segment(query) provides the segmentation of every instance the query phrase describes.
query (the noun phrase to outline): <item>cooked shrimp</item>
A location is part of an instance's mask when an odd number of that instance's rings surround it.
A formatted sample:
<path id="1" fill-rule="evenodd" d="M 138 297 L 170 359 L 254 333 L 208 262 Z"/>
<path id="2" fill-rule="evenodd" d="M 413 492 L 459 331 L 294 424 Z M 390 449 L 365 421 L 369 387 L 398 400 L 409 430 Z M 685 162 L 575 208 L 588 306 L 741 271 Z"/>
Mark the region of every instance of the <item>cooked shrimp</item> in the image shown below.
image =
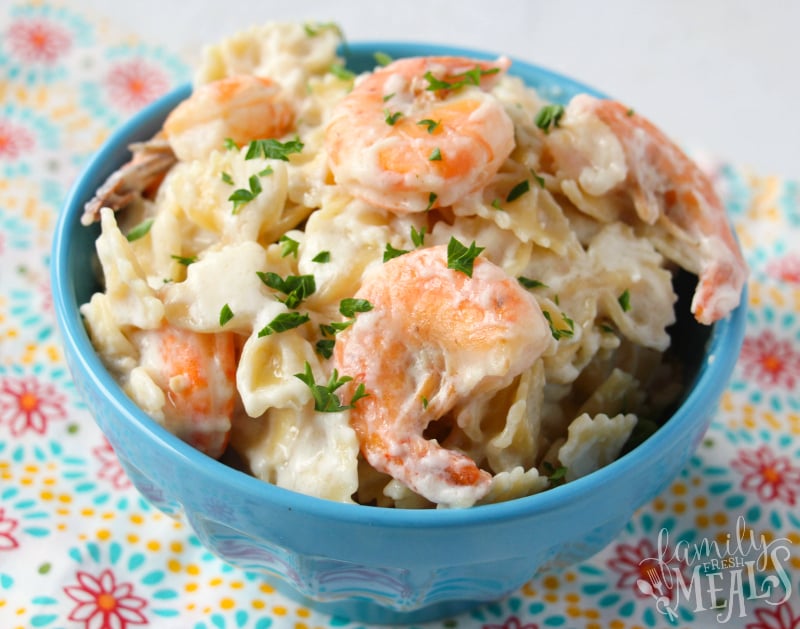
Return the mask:
<path id="1" fill-rule="evenodd" d="M 548 325 L 534 298 L 500 268 L 481 256 L 475 260 L 472 277 L 448 267 L 445 245 L 410 252 L 387 262 L 370 275 L 355 296 L 368 301 L 373 309 L 359 315 L 353 325 L 339 334 L 333 359 L 338 370 L 364 385 L 368 396 L 358 400 L 350 413 L 351 424 L 357 434 L 363 455 L 374 468 L 391 476 L 434 503 L 449 506 L 470 506 L 486 494 L 490 487 L 491 475 L 462 453 L 446 449 L 422 435 L 427 425 L 475 396 L 491 396 L 532 365 L 552 341 Z"/>
<path id="2" fill-rule="evenodd" d="M 215 149 L 221 149 L 229 138 L 240 147 L 254 139 L 280 138 L 290 132 L 294 124 L 295 112 L 291 103 L 282 97 L 280 87 L 270 79 L 251 75 L 236 75 L 199 86 L 169 114 L 160 133 L 152 140 L 132 146 L 133 158 L 110 176 L 86 205 L 81 220 L 86 226 L 99 219 L 99 209 L 103 206 L 118 210 L 126 206 L 149 187 L 157 185 L 176 160 L 189 161 L 203 158 Z"/>
<path id="3" fill-rule="evenodd" d="M 228 138 L 240 146 L 254 139 L 278 138 L 288 133 L 293 127 L 295 115 L 294 106 L 281 96 L 280 86 L 268 78 L 249 75 L 238 75 L 217 80 L 197 87 L 189 98 L 178 105 L 169 115 L 164 124 L 164 133 L 179 160 L 187 161 L 202 158 L 213 150 L 221 148 Z"/>
<path id="4" fill-rule="evenodd" d="M 227 445 L 236 395 L 235 379 L 236 365 L 234 335 L 230 333 L 204 334 L 169 326 L 158 329 L 141 331 L 134 334 L 134 341 L 140 351 L 140 363 L 154 381 L 165 393 L 166 401 L 163 409 L 165 426 L 169 431 L 199 450 L 215 458 L 221 456 Z"/>
<path id="5" fill-rule="evenodd" d="M 582 95 L 574 97 L 565 111 L 564 124 L 583 124 L 587 121 L 601 121 L 619 141 L 625 163 L 618 180 L 630 195 L 639 219 L 650 225 L 664 225 L 667 230 L 681 234 L 695 243 L 699 281 L 690 307 L 699 323 L 710 324 L 724 317 L 738 305 L 747 273 L 747 266 L 726 215 L 725 209 L 709 177 L 677 146 L 649 121 L 618 102 Z M 593 167 L 590 156 L 565 155 L 563 151 L 555 150 L 555 158 L 577 180 Z"/>
<path id="6" fill-rule="evenodd" d="M 371 204 L 399 212 L 413 212 L 450 205 L 469 193 L 483 187 L 495 174 L 514 147 L 514 125 L 500 102 L 486 91 L 510 65 L 504 58 L 493 63 L 455 57 L 402 58 L 368 75 L 338 104 L 326 129 L 326 143 L 329 165 L 336 181 L 353 195 Z"/>

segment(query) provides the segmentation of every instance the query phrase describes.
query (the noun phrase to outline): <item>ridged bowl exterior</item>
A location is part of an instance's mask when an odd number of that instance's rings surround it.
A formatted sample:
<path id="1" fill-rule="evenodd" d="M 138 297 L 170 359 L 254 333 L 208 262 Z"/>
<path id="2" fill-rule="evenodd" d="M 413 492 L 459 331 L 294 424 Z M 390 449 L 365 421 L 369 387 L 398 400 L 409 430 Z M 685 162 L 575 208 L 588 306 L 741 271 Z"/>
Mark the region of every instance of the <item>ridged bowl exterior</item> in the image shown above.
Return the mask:
<path id="1" fill-rule="evenodd" d="M 97 288 L 90 270 L 98 228 L 79 225 L 83 205 L 106 176 L 127 159 L 127 144 L 152 136 L 174 105 L 189 94 L 188 85 L 152 104 L 117 131 L 100 150 L 74 185 L 60 216 L 53 241 L 52 282 L 55 306 L 70 371 L 91 412 L 138 490 L 159 509 L 188 523 L 204 545 L 229 563 L 261 574 L 287 594 L 321 610 L 363 622 L 392 623 L 420 622 L 454 614 L 480 603 L 499 599 L 514 591 L 541 570 L 564 567 L 592 556 L 616 537 L 638 507 L 651 499 L 679 473 L 703 436 L 736 360 L 744 333 L 744 306 L 712 328 L 703 360 L 688 396 L 674 416 L 650 439 L 615 462 L 589 476 L 538 495 L 501 504 L 462 510 L 396 510 L 334 503 L 274 487 L 210 459 L 166 432 L 128 399 L 100 362 L 84 329 L 78 309 Z M 348 45 L 348 65 L 358 71 L 371 68 L 375 51 L 395 57 L 435 54 L 452 54 L 486 58 L 494 56 L 484 52 L 443 47 L 380 42 Z M 549 98 L 563 103 L 579 91 L 597 91 L 535 66 L 514 60 L 512 71 Z"/>

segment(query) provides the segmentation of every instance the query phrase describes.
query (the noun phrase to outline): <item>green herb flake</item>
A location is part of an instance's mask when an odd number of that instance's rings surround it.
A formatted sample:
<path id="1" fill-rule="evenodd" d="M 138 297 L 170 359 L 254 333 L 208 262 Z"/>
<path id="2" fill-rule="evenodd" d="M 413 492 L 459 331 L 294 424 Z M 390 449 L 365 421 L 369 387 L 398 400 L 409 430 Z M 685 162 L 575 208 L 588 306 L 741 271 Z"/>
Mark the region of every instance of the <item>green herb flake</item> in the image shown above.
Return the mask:
<path id="1" fill-rule="evenodd" d="M 631 308 L 630 297 L 630 293 L 627 288 L 618 298 L 618 302 L 623 311 L 624 312 L 628 312 Z"/>
<path id="2" fill-rule="evenodd" d="M 376 51 L 373 56 L 377 64 L 384 67 L 392 63 L 393 59 L 391 56 L 383 52 Z"/>
<path id="3" fill-rule="evenodd" d="M 422 126 L 426 126 L 428 134 L 433 134 L 439 127 L 441 123 L 438 121 L 430 119 L 422 119 L 415 124 Z"/>
<path id="4" fill-rule="evenodd" d="M 154 220 L 152 217 L 143 221 L 131 229 L 126 236 L 126 238 L 129 242 L 133 242 L 142 238 L 148 234 L 153 224 Z"/>
<path id="5" fill-rule="evenodd" d="M 474 240 L 468 248 L 455 238 L 451 236 L 448 246 L 447 251 L 448 258 L 447 267 L 451 269 L 465 273 L 468 277 L 472 277 L 474 262 L 477 257 L 484 249 L 483 247 L 477 247 Z"/>
<path id="6" fill-rule="evenodd" d="M 437 194 L 433 192 L 432 192 L 430 193 L 429 194 L 428 201 L 428 205 L 426 206 L 425 211 L 428 211 L 433 208 L 438 198 Z"/>
<path id="7" fill-rule="evenodd" d="M 412 224 L 410 230 L 410 237 L 415 247 L 419 247 L 423 246 L 426 229 L 424 225 L 418 232 Z"/>
<path id="8" fill-rule="evenodd" d="M 397 121 L 403 114 L 399 111 L 392 113 L 388 109 L 384 111 L 385 117 L 385 121 L 388 125 L 393 126 L 395 125 Z"/>
<path id="9" fill-rule="evenodd" d="M 170 257 L 186 267 L 193 263 L 197 261 L 197 256 L 182 256 L 174 254 Z"/>
<path id="10" fill-rule="evenodd" d="M 500 198 L 496 198 L 491 202 L 490 206 L 497 210 L 504 211 L 504 209 L 501 204 Z"/>
<path id="11" fill-rule="evenodd" d="M 428 82 L 426 90 L 430 91 L 447 90 L 454 90 L 462 87 L 471 85 L 476 86 L 480 84 L 480 79 L 485 76 L 495 74 L 499 72 L 500 68 L 491 68 L 485 71 L 476 65 L 473 69 L 467 71 L 450 77 L 446 77 L 446 80 L 437 78 L 429 71 L 425 73 L 424 77 Z"/>
<path id="12" fill-rule="evenodd" d="M 226 172 L 222 172 L 221 175 L 221 180 L 225 183 L 230 185 L 234 185 L 234 181 L 230 174 Z"/>
<path id="13" fill-rule="evenodd" d="M 268 165 L 266 167 L 257 173 L 259 177 L 269 176 L 270 175 L 274 173 L 272 166 Z"/>
<path id="14" fill-rule="evenodd" d="M 566 480 L 567 467 L 563 466 L 556 467 L 546 461 L 542 463 L 542 468 L 550 482 L 551 486 L 555 487 L 564 484 Z"/>
<path id="15" fill-rule="evenodd" d="M 545 134 L 548 134 L 552 128 L 559 126 L 560 121 L 564 114 L 564 108 L 562 105 L 554 104 L 543 106 L 536 115 L 534 121 L 537 127 L 545 132 Z"/>
<path id="16" fill-rule="evenodd" d="M 442 157 L 441 152 L 439 147 L 436 147 L 432 152 L 429 157 L 429 161 L 441 161 Z"/>
<path id="17" fill-rule="evenodd" d="M 324 358 L 328 359 L 332 357 L 335 344 L 335 339 L 321 339 L 316 342 L 315 347 L 315 351 Z"/>
<path id="18" fill-rule="evenodd" d="M 525 179 L 517 184 L 511 189 L 506 198 L 506 202 L 512 202 L 519 198 L 530 190 L 530 184 L 529 180 Z"/>
<path id="19" fill-rule="evenodd" d="M 228 198 L 228 200 L 233 202 L 233 208 L 232 213 L 237 214 L 241 209 L 245 205 L 256 198 L 262 191 L 262 187 L 258 175 L 252 175 L 248 181 L 249 189 L 240 188 L 234 191 Z"/>
<path id="20" fill-rule="evenodd" d="M 631 117 L 635 115 L 635 110 L 632 108 L 631 108 L 626 111 L 626 115 L 629 117 Z"/>
<path id="21" fill-rule="evenodd" d="M 367 312 L 373 309 L 372 305 L 368 300 L 353 298 L 346 298 L 340 301 L 339 312 L 346 317 L 354 317 L 356 313 L 360 313 Z"/>
<path id="22" fill-rule="evenodd" d="M 421 400 L 424 411 L 425 410 L 428 408 L 429 402 L 429 401 L 426 396 L 421 396 Z"/>
<path id="23" fill-rule="evenodd" d="M 274 139 L 261 139 L 253 140 L 249 143 L 245 158 L 247 160 L 253 159 L 261 157 L 268 159 L 276 159 L 284 161 L 289 161 L 289 155 L 302 152 L 304 144 L 297 138 L 286 142 L 281 142 Z"/>
<path id="24" fill-rule="evenodd" d="M 339 377 L 338 372 L 335 368 L 326 385 L 321 385 L 316 383 L 310 364 L 306 360 L 304 373 L 293 374 L 308 386 L 311 391 L 315 410 L 319 412 L 339 412 L 351 409 L 358 400 L 368 395 L 362 382 L 358 384 L 349 404 L 344 405 L 335 391 L 353 379 L 348 376 Z"/>
<path id="25" fill-rule="evenodd" d="M 395 96 L 395 93 L 393 92 L 388 94 L 387 94 L 382 97 L 383 102 L 387 102 L 388 101 Z"/>
<path id="26" fill-rule="evenodd" d="M 267 325 L 258 332 L 259 338 L 269 335 L 286 331 L 300 326 L 309 321 L 310 317 L 307 313 L 287 312 L 278 315 Z"/>
<path id="27" fill-rule="evenodd" d="M 547 288 L 546 284 L 538 280 L 533 279 L 522 276 L 517 278 L 519 283 L 526 289 Z"/>
<path id="28" fill-rule="evenodd" d="M 228 137 L 223 140 L 223 147 L 227 150 L 238 150 L 239 148 L 238 144 L 232 139 L 232 138 Z"/>
<path id="29" fill-rule="evenodd" d="M 408 250 L 404 250 L 393 247 L 390 243 L 386 243 L 383 255 L 383 262 L 386 262 L 392 259 L 396 258 L 409 252 Z"/>
<path id="30" fill-rule="evenodd" d="M 326 263 L 330 262 L 331 256 L 330 251 L 322 251 L 312 258 L 312 261 L 316 263 Z"/>
<path id="31" fill-rule="evenodd" d="M 313 275 L 288 276 L 284 279 L 274 272 L 264 272 L 256 271 L 257 275 L 265 285 L 273 289 L 286 295 L 285 299 L 278 299 L 290 309 L 295 309 L 304 300 L 316 291 L 316 286 L 315 279 Z"/>
<path id="32" fill-rule="evenodd" d="M 531 169 L 531 174 L 541 188 L 544 189 L 546 186 L 546 182 L 544 178 L 532 170 Z"/>
<path id="33" fill-rule="evenodd" d="M 229 305 L 226 303 L 222 308 L 219 315 L 219 325 L 222 326 L 226 325 L 234 316 L 233 312 Z"/>
<path id="34" fill-rule="evenodd" d="M 349 81 L 355 78 L 356 74 L 340 64 L 333 64 L 329 70 L 333 75 L 342 80 Z"/>
<path id="35" fill-rule="evenodd" d="M 561 313 L 561 317 L 566 327 L 560 327 L 556 326 L 552 318 L 552 315 L 547 310 L 543 310 L 543 314 L 549 325 L 553 338 L 558 341 L 564 338 L 569 338 L 573 336 L 574 332 L 574 321 L 568 317 L 563 313 Z"/>
<path id="36" fill-rule="evenodd" d="M 284 234 L 280 237 L 278 241 L 281 245 L 281 257 L 286 257 L 292 254 L 296 259 L 298 255 L 299 242 Z"/>

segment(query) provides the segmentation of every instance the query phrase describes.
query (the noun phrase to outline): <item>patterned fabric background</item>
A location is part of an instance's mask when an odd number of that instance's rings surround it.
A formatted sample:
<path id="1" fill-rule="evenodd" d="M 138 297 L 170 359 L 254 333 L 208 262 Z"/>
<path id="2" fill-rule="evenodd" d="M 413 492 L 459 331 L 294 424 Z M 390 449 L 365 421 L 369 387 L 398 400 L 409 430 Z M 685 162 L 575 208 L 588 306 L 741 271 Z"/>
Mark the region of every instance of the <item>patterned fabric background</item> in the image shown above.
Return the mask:
<path id="1" fill-rule="evenodd" d="M 178 628 L 355 627 L 347 618 L 330 618 L 289 601 L 250 574 L 231 568 L 204 550 L 189 529 L 146 504 L 131 485 L 73 387 L 60 349 L 48 283 L 50 238 L 60 205 L 81 167 L 113 128 L 141 107 L 189 78 L 191 69 L 177 53 L 60 6 L 37 2 L 0 8 L 0 628 L 126 628 L 140 626 Z M 742 354 L 709 433 L 688 466 L 669 488 L 639 512 L 615 541 L 591 560 L 558 573 L 540 575 L 507 600 L 430 627 L 493 629 L 683 627 L 725 626 L 752 629 L 796 629 L 800 628 L 800 250 L 800 190 L 799 183 L 745 172 L 733 165 L 716 164 L 713 168 L 752 268 L 748 325 Z M 701 570 L 704 584 L 716 573 L 720 586 L 713 601 L 689 596 L 677 601 L 660 597 L 664 584 L 645 562 L 665 549 L 668 563 L 689 575 L 708 558 L 681 551 L 715 539 L 720 545 L 739 536 L 751 542 Z M 766 548 L 775 551 L 767 562 L 751 561 Z"/>

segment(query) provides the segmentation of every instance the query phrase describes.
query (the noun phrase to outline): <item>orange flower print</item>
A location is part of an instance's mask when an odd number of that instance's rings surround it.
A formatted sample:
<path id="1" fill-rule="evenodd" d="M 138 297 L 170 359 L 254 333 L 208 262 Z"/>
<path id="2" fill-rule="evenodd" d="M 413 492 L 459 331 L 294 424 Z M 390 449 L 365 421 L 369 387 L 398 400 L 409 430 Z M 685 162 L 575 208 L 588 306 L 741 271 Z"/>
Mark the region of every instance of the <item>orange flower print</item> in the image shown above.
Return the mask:
<path id="1" fill-rule="evenodd" d="M 744 340 L 740 356 L 740 362 L 744 371 L 745 378 L 751 378 L 760 385 L 782 387 L 793 390 L 800 375 L 800 354 L 795 350 L 791 341 L 777 338 L 771 331 L 767 330 L 757 336 L 749 336 Z"/>
<path id="2" fill-rule="evenodd" d="M 138 58 L 117 63 L 109 72 L 107 79 L 107 84 L 111 100 L 118 107 L 127 111 L 136 111 L 167 92 L 170 83 L 161 69 Z"/>
<path id="3" fill-rule="evenodd" d="M 141 625 L 149 623 L 142 611 L 147 604 L 146 599 L 133 595 L 133 586 L 128 583 L 117 583 L 114 575 L 110 569 L 105 569 L 97 578 L 86 572 L 78 571 L 76 575 L 78 585 L 64 587 L 65 594 L 77 603 L 68 619 L 82 624 L 85 629 L 125 629 L 130 625 Z"/>
<path id="4" fill-rule="evenodd" d="M 17 437 L 29 431 L 39 434 L 45 434 L 49 421 L 62 419 L 66 417 L 65 398 L 55 386 L 49 383 L 44 383 L 33 377 L 21 378 L 23 379 L 10 378 L 0 379 L 0 426 L 5 425 L 9 427 L 12 436 Z"/>
<path id="5" fill-rule="evenodd" d="M 795 505 L 800 491 L 800 467 L 794 466 L 788 456 L 777 456 L 766 444 L 755 450 L 740 450 L 738 458 L 732 462 L 732 468 L 744 475 L 741 485 L 742 489 L 756 492 L 762 501 L 779 501 L 791 505 Z"/>
<path id="6" fill-rule="evenodd" d="M 40 19 L 21 19 L 12 23 L 6 34 L 8 45 L 13 54 L 22 61 L 28 63 L 41 63 L 49 65 L 53 64 L 70 49 L 72 42 L 69 33 L 56 24 Z"/>

